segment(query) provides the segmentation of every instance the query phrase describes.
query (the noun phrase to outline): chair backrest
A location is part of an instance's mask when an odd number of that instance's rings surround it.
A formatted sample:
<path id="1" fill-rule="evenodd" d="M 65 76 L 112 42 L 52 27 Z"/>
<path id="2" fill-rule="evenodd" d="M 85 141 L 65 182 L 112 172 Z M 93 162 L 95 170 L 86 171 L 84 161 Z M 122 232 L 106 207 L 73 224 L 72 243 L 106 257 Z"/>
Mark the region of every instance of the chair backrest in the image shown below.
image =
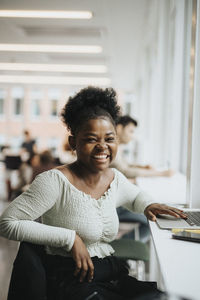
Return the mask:
<path id="1" fill-rule="evenodd" d="M 15 170 L 19 169 L 20 165 L 21 165 L 22 161 L 20 156 L 12 156 L 9 155 L 5 156 L 5 164 L 6 168 L 11 170 Z"/>
<path id="2" fill-rule="evenodd" d="M 125 238 L 123 238 L 112 241 L 111 243 L 110 243 L 113 248 L 115 251 L 114 255 L 120 258 L 125 259 L 147 261 L 149 260 L 149 250 L 147 245 L 139 241 L 138 241 L 131 239 Z"/>

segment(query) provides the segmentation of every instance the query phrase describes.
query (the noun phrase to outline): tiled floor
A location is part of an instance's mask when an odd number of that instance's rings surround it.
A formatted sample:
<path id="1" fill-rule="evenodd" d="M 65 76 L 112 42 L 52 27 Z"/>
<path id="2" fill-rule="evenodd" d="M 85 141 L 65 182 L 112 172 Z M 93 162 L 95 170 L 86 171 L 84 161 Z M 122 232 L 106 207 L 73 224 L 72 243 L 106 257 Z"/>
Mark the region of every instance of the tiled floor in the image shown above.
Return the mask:
<path id="1" fill-rule="evenodd" d="M 16 255 L 17 250 L 18 246 L 18 242 L 10 241 L 6 239 L 0 237 L 0 300 L 6 300 L 7 298 L 7 294 L 9 283 L 12 267 L 13 262 Z M 4 168 L 2 163 L 0 163 L 0 214 L 2 213 L 9 203 L 6 199 L 6 192 L 4 176 Z"/>

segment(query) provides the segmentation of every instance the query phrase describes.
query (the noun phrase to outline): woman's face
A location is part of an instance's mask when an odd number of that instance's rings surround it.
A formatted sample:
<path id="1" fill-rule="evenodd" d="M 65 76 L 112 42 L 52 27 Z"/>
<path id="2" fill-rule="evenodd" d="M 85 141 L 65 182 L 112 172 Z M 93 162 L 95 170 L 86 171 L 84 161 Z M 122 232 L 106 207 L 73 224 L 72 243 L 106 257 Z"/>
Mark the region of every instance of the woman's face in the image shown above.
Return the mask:
<path id="1" fill-rule="evenodd" d="M 88 120 L 85 124 L 83 124 L 81 128 L 74 138 L 74 140 L 77 156 L 77 161 L 85 166 L 90 170 L 94 172 L 102 171 L 109 167 L 111 161 L 115 158 L 117 150 L 117 143 L 116 132 L 115 128 L 111 122 L 108 117 L 100 117 L 102 118 Z"/>

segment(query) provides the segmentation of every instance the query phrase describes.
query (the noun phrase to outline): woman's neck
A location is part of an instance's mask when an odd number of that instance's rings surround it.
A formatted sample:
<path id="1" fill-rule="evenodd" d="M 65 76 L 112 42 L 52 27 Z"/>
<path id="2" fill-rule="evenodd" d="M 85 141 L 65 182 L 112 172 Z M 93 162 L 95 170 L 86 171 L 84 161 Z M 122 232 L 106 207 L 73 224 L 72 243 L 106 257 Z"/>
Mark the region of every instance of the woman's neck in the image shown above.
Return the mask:
<path id="1" fill-rule="evenodd" d="M 90 185 L 98 183 L 102 176 L 103 174 L 104 176 L 105 171 L 96 171 L 96 172 L 89 169 L 84 166 L 85 165 L 78 161 L 77 161 L 73 163 L 69 166 L 69 168 L 74 175 L 80 179 L 83 180 Z"/>

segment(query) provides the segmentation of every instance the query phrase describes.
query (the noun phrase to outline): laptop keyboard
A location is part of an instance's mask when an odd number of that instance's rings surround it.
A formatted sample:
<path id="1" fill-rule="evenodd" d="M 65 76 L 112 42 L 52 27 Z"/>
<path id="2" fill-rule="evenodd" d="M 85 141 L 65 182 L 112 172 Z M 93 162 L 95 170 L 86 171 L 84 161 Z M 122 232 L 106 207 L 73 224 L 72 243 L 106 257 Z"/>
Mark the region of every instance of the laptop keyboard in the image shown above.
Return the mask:
<path id="1" fill-rule="evenodd" d="M 184 220 L 191 226 L 200 226 L 200 212 L 190 212 L 186 211 L 185 214 L 186 214 L 188 218 Z"/>

